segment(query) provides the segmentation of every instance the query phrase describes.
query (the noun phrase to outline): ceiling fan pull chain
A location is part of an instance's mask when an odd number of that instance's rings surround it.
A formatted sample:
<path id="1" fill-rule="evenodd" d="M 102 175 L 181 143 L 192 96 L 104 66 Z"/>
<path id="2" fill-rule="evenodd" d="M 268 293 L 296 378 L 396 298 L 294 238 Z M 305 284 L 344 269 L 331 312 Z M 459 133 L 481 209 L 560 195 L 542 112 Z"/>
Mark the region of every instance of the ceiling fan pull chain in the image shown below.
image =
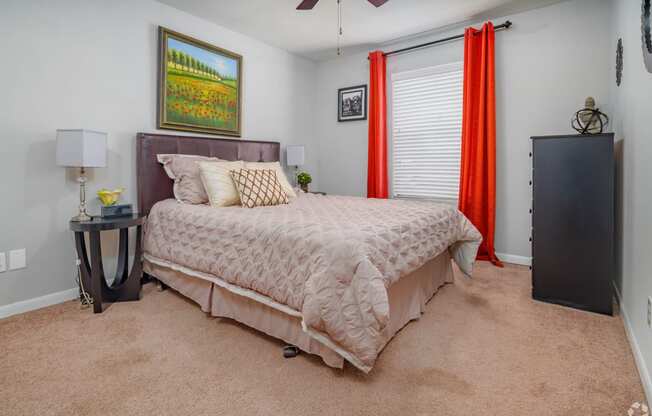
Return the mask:
<path id="1" fill-rule="evenodd" d="M 338 0 L 339 8 L 339 35 L 342 36 L 343 34 L 343 10 L 342 8 L 343 0 Z"/>
<path id="2" fill-rule="evenodd" d="M 341 38 L 343 33 L 342 26 L 342 0 L 337 0 L 338 8 L 338 24 L 337 51 L 337 55 L 340 56 L 341 54 Z"/>

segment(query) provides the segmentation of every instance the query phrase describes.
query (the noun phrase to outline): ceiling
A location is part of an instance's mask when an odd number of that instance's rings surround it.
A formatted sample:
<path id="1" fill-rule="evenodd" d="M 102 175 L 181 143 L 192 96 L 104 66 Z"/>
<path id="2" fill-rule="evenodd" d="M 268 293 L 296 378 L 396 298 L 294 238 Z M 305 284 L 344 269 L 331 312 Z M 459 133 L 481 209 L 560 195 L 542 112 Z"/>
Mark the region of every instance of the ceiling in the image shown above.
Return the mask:
<path id="1" fill-rule="evenodd" d="M 330 59 L 336 56 L 337 34 L 337 0 L 320 0 L 312 11 L 297 11 L 298 0 L 157 0 L 178 9 L 203 18 L 235 31 L 314 60 Z M 556 3 L 563 0 L 390 0 L 382 7 L 376 8 L 365 0 L 342 0 L 344 32 L 341 45 L 348 49 L 365 48 L 448 26 L 475 20 L 496 18 Z"/>

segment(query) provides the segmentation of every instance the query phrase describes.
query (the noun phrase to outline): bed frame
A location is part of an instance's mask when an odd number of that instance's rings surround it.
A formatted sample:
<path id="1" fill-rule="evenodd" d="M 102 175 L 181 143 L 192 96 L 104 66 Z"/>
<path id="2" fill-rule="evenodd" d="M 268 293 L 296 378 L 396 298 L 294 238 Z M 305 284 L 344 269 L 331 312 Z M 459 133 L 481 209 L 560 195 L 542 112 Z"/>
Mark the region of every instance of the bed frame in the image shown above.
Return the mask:
<path id="1" fill-rule="evenodd" d="M 148 133 L 137 133 L 137 196 L 139 212 L 147 215 L 156 202 L 173 197 L 173 183 L 165 172 L 162 166 L 157 160 L 157 154 L 186 154 L 216 157 L 226 160 L 241 160 L 253 162 L 271 162 L 280 160 L 280 142 L 241 140 L 206 137 L 171 135 Z"/>
<path id="2" fill-rule="evenodd" d="M 145 261 L 145 280 L 158 282 L 160 290 L 164 290 L 168 284 L 178 292 L 197 303 L 206 312 L 213 316 L 230 318 L 268 335 L 286 342 L 283 352 L 286 358 L 294 357 L 300 350 L 320 356 L 327 365 L 338 368 L 344 367 L 344 356 L 331 347 L 309 335 L 302 327 L 301 319 L 273 308 L 259 301 L 235 294 L 222 287 L 196 277 Z M 157 160 L 157 154 L 188 154 L 217 157 L 227 160 L 264 161 L 268 162 L 279 161 L 280 153 L 280 142 L 255 141 L 186 136 L 139 133 L 137 137 L 137 182 L 138 204 L 141 213 L 148 214 L 156 202 L 173 197 L 173 183 Z M 454 281 L 449 252 L 445 252 L 417 270 L 402 278 L 388 289 L 388 295 L 391 319 L 382 335 L 385 344 L 404 326 L 410 321 L 418 318 L 423 313 L 426 303 L 442 285 Z"/>

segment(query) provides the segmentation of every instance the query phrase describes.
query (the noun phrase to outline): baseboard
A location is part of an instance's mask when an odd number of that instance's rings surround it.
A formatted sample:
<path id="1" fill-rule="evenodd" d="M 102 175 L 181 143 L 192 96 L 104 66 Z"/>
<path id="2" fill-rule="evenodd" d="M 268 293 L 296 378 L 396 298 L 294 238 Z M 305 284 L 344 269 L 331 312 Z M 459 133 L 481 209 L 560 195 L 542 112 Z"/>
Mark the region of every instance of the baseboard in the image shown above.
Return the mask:
<path id="1" fill-rule="evenodd" d="M 520 265 L 531 266 L 532 260 L 531 262 L 531 257 L 520 256 L 516 255 L 500 253 L 496 253 L 496 256 L 503 262 L 507 263 Z"/>
<path id="2" fill-rule="evenodd" d="M 626 310 L 622 305 L 622 297 L 614 282 L 614 291 L 617 297 L 619 310 L 634 357 L 641 381 L 644 389 L 648 404 L 652 403 L 652 379 L 644 358 L 640 349 L 634 333 Z"/>
<path id="3" fill-rule="evenodd" d="M 0 306 L 0 319 L 14 315 L 38 309 L 71 300 L 76 299 L 79 295 L 79 288 L 73 288 L 66 290 L 46 295 L 39 297 L 2 306 Z"/>

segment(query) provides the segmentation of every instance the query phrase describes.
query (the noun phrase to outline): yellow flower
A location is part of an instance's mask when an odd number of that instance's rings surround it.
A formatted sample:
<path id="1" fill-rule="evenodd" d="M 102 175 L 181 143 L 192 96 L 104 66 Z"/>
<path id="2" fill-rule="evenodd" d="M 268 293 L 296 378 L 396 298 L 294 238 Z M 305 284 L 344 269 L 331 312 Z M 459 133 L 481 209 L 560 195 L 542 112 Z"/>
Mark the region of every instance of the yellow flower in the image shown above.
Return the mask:
<path id="1" fill-rule="evenodd" d="M 101 202 L 105 206 L 111 206 L 116 204 L 119 199 L 121 193 L 124 192 L 124 188 L 119 188 L 112 190 L 104 189 L 104 188 L 97 191 L 97 195 Z"/>

